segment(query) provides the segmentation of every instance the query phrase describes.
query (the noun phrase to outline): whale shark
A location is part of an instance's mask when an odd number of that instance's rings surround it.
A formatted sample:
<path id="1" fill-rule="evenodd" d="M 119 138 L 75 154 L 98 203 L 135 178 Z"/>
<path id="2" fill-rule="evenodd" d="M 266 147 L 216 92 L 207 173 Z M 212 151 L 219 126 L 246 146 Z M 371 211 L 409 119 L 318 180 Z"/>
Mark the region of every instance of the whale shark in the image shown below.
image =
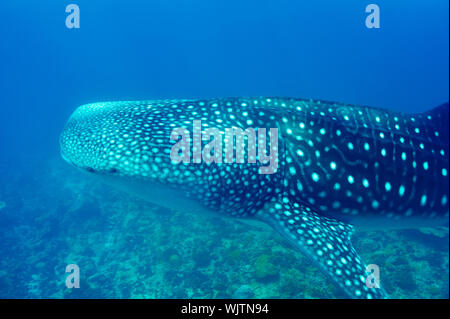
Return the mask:
<path id="1" fill-rule="evenodd" d="M 270 97 L 249 97 L 191 100 L 159 100 L 92 103 L 78 107 L 70 117 L 60 137 L 61 156 L 70 164 L 99 177 L 105 182 L 159 205 L 183 211 L 213 213 L 245 219 L 254 219 L 267 223 L 277 231 L 296 249 L 306 255 L 341 290 L 350 298 L 389 298 L 386 292 L 352 246 L 351 238 L 354 231 L 380 230 L 441 225 L 448 225 L 449 217 L 449 106 L 449 102 L 423 113 L 408 114 L 380 108 L 309 99 Z M 243 160 L 224 161 L 191 160 L 186 156 L 205 149 L 208 144 L 221 139 L 225 144 L 227 127 L 246 130 L 255 127 L 259 135 L 263 129 L 273 129 L 267 146 L 255 145 L 247 133 L 245 147 L 238 152 L 236 144 L 232 146 L 234 152 L 243 153 Z M 260 169 L 267 161 L 268 153 L 276 156 L 270 173 L 262 174 Z M 193 144 L 191 133 L 194 121 L 198 121 L 197 141 Z M 182 141 L 184 135 L 186 143 L 175 152 L 179 159 L 174 161 L 174 146 Z M 256 156 L 264 161 L 255 161 L 255 148 L 261 148 Z M 173 134 L 175 129 L 184 130 L 186 134 Z M 210 147 L 206 153 L 214 154 L 219 151 Z"/>

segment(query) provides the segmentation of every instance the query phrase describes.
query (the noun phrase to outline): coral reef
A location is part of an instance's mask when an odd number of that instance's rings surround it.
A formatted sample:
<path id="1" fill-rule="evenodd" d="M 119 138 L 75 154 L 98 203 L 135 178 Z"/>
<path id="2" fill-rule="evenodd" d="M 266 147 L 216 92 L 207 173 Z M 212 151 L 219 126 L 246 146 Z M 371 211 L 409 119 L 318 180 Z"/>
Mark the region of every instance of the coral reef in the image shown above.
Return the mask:
<path id="1" fill-rule="evenodd" d="M 263 282 L 267 282 L 272 281 L 277 279 L 279 270 L 270 260 L 270 256 L 266 254 L 259 256 L 256 260 L 254 266 L 255 274 L 255 278 L 259 281 Z"/>
<path id="2" fill-rule="evenodd" d="M 269 227 L 259 223 L 246 223 L 230 218 L 193 213 L 183 213 L 163 209 L 110 188 L 71 168 L 57 158 L 38 169 L 39 178 L 22 177 L 12 178 L 1 184 L 0 193 L 8 205 L 3 207 L 0 220 L 0 298 L 339 298 L 344 297 L 316 267 Z M 448 228 L 438 231 L 393 231 L 356 233 L 353 238 L 354 245 L 366 263 L 379 265 L 382 284 L 392 298 L 449 298 Z M 66 266 L 73 263 L 80 267 L 80 289 L 65 287 Z"/>
<path id="3" fill-rule="evenodd" d="M 432 235 L 437 236 L 435 237 L 443 238 L 448 235 L 448 228 L 444 227 L 439 227 L 431 228 L 433 227 L 428 227 L 426 228 L 419 228 L 419 231 L 423 233 L 423 234 Z"/>

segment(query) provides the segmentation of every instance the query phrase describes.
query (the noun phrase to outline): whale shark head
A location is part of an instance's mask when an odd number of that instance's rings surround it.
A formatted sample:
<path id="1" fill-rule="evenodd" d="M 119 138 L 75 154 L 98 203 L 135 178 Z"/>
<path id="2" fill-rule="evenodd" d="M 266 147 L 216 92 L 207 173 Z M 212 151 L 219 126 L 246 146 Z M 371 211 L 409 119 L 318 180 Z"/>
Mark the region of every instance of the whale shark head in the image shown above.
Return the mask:
<path id="1" fill-rule="evenodd" d="M 167 119 L 175 115 L 160 108 L 166 103 L 162 101 L 155 102 L 149 101 L 129 102 L 117 102 L 95 103 L 83 105 L 77 108 L 68 120 L 60 138 L 61 155 L 70 164 L 84 171 L 99 177 L 106 182 L 151 201 L 163 204 L 169 202 L 168 197 L 174 196 L 174 192 L 179 192 L 188 186 L 192 186 L 193 179 L 188 177 L 193 174 L 191 166 L 185 165 L 177 165 L 176 170 L 170 159 L 170 132 L 171 126 L 167 123 Z M 196 179 L 196 187 L 201 186 L 202 180 Z M 170 187 L 175 183 L 177 187 Z"/>
<path id="2" fill-rule="evenodd" d="M 240 206 L 236 203 L 228 207 L 233 209 L 232 214 L 253 212 L 264 203 L 261 199 L 256 206 L 253 199 L 261 197 L 262 193 L 272 194 L 274 190 L 275 179 L 281 176 L 282 168 L 278 166 L 277 150 L 269 152 L 262 163 L 251 161 L 251 151 L 257 148 L 252 148 L 242 156 L 242 163 L 211 165 L 201 149 L 207 143 L 198 135 L 199 147 L 195 145 L 196 134 L 195 130 L 197 125 L 200 133 L 213 129 L 210 139 L 217 143 L 228 129 L 245 128 L 250 122 L 240 123 L 238 118 L 220 119 L 213 106 L 201 101 L 177 100 L 161 100 L 159 101 L 138 101 L 112 102 L 88 104 L 78 107 L 70 117 L 60 137 L 61 155 L 67 162 L 80 169 L 100 177 L 105 181 L 162 206 L 174 207 L 174 198 L 195 198 L 201 201 L 200 206 L 216 210 L 230 204 L 224 203 L 222 199 L 225 191 L 245 193 L 246 197 L 240 198 Z M 267 145 L 278 146 L 275 133 L 268 130 Z M 218 159 L 214 155 L 221 154 L 218 143 L 215 149 L 208 152 L 209 159 Z M 265 146 L 266 134 L 255 133 L 253 142 L 264 140 Z M 247 131 L 241 131 L 243 144 L 244 137 L 248 138 Z M 231 150 L 231 154 L 240 154 L 233 145 Z M 237 135 L 232 135 L 231 140 L 238 139 Z M 254 174 L 250 184 L 247 178 Z M 220 158 L 226 160 L 225 152 Z M 220 142 L 221 149 L 227 147 Z M 187 205 L 184 201 L 178 207 Z M 257 157 L 255 152 L 253 160 Z M 234 169 L 239 166 L 239 170 Z"/>
<path id="3" fill-rule="evenodd" d="M 159 148 L 155 153 L 151 145 L 158 139 L 158 126 L 152 125 L 150 118 L 153 113 L 147 112 L 144 116 L 134 110 L 139 106 L 128 102 L 97 103 L 82 105 L 76 109 L 69 119 L 60 137 L 61 155 L 69 163 L 85 171 L 105 175 L 132 176 L 149 176 L 149 166 L 159 161 L 157 156 L 161 153 Z M 146 120 L 146 124 L 139 124 Z M 158 143 L 158 148 L 163 143 Z"/>

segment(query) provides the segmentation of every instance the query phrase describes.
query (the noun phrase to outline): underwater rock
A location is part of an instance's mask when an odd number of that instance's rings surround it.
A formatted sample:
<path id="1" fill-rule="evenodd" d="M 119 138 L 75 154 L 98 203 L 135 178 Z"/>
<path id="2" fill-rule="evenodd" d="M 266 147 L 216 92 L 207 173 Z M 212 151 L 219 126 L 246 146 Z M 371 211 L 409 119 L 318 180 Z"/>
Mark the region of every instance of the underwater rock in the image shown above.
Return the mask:
<path id="1" fill-rule="evenodd" d="M 254 297 L 255 294 L 254 293 L 252 288 L 248 285 L 242 285 L 235 291 L 232 297 L 232 298 L 237 299 L 248 299 Z"/>
<path id="2" fill-rule="evenodd" d="M 413 274 L 412 269 L 407 265 L 401 265 L 396 267 L 394 271 L 393 270 L 394 276 L 393 281 L 396 286 L 402 289 L 409 291 L 415 290 L 417 288 L 417 284 L 416 280 L 412 274 Z"/>
<path id="3" fill-rule="evenodd" d="M 203 249 L 198 249 L 200 250 L 196 251 L 192 258 L 194 260 L 196 267 L 201 268 L 206 267 L 210 264 L 211 260 L 211 257 L 208 251 Z"/>
<path id="4" fill-rule="evenodd" d="M 448 235 L 448 228 L 442 227 L 433 227 L 435 228 L 429 227 L 425 227 L 427 228 L 419 228 L 419 231 L 424 234 L 431 235 L 441 238 L 443 238 Z"/>
<path id="5" fill-rule="evenodd" d="M 186 278 L 186 282 L 192 287 L 201 288 L 207 288 L 211 286 L 211 279 L 209 276 L 202 272 L 197 270 L 195 270 L 190 273 L 188 278 Z"/>
<path id="6" fill-rule="evenodd" d="M 255 266 L 255 276 L 258 281 L 263 282 L 269 282 L 276 279 L 279 275 L 277 267 L 271 263 L 270 259 L 270 255 L 265 254 L 260 256 L 256 259 Z"/>
<path id="7" fill-rule="evenodd" d="M 178 254 L 172 254 L 169 258 L 169 263 L 173 266 L 178 266 L 182 264 L 182 260 L 179 256 Z"/>
<path id="8" fill-rule="evenodd" d="M 303 286 L 307 286 L 302 281 L 302 275 L 300 271 L 296 269 L 288 269 L 283 271 L 280 282 L 280 290 L 282 291 L 286 298 L 291 298 L 295 297 L 304 290 Z M 303 297 L 305 296 L 300 296 Z"/>

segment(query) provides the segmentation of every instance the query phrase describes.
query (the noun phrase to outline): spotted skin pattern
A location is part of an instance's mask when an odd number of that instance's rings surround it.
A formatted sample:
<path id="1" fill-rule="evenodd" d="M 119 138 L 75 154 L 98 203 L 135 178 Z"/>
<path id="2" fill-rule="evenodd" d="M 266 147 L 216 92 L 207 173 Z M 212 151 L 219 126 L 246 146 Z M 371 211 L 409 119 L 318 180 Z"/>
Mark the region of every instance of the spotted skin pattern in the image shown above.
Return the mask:
<path id="1" fill-rule="evenodd" d="M 148 200 L 164 205 L 183 197 L 198 203 L 207 210 L 244 218 L 257 218 L 271 225 L 308 257 L 341 289 L 351 298 L 385 298 L 388 294 L 381 288 L 367 288 L 365 266 L 351 244 L 351 235 L 355 225 L 377 223 L 383 228 L 392 225 L 406 225 L 410 221 L 448 223 L 448 150 L 448 103 L 422 114 L 406 114 L 375 108 L 315 100 L 283 98 L 230 98 L 205 100 L 167 100 L 94 103 L 81 106 L 72 114 L 60 138 L 62 156 L 73 165 L 96 175 L 150 186 Z M 259 174 L 261 164 L 259 152 L 255 163 L 249 163 L 248 148 L 256 147 L 245 143 L 244 163 L 195 163 L 193 159 L 188 163 L 173 163 L 169 153 L 177 141 L 169 139 L 174 128 L 185 128 L 192 135 L 194 120 L 200 120 L 203 138 L 201 149 L 213 138 L 204 134 L 206 128 L 217 128 L 224 137 L 226 128 L 278 128 L 278 144 L 272 146 L 268 137 L 266 153 L 278 153 L 277 170 L 272 174 Z M 190 156 L 194 151 L 191 135 Z"/>

